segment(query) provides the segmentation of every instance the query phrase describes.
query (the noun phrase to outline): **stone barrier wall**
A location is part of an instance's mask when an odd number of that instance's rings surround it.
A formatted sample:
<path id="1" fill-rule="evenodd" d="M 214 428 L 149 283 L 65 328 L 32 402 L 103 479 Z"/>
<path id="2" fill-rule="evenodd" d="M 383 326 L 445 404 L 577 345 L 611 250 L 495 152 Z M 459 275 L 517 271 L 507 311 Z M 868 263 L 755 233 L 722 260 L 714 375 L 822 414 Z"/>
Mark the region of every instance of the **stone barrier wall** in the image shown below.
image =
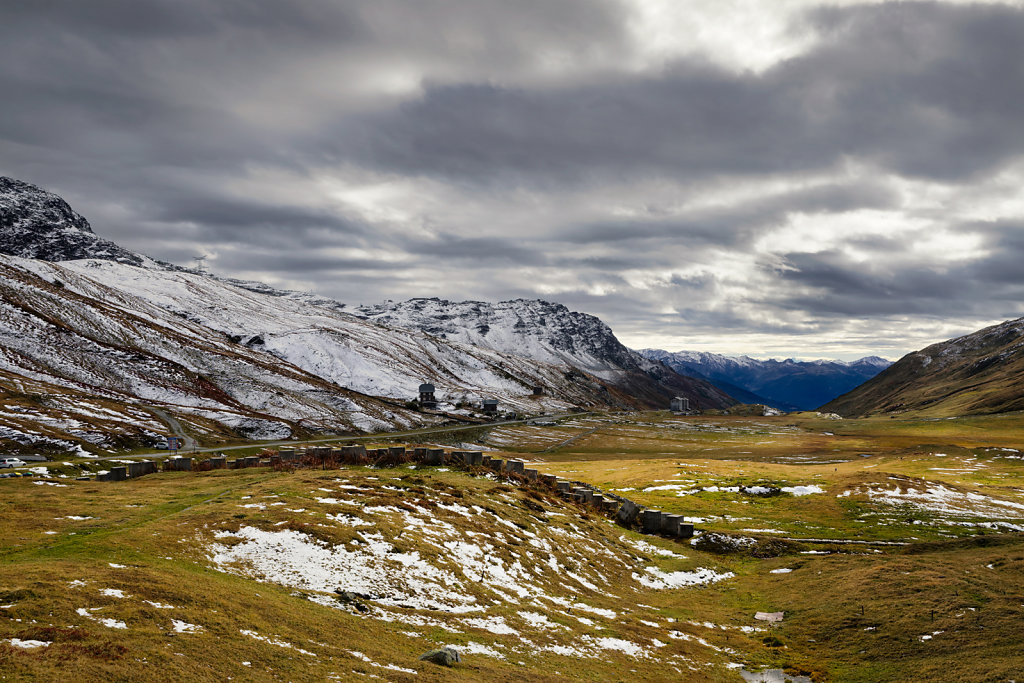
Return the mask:
<path id="1" fill-rule="evenodd" d="M 474 471 L 487 470 L 520 485 L 547 488 L 562 498 L 595 510 L 628 528 L 637 528 L 645 533 L 685 539 L 694 536 L 693 524 L 685 523 L 683 516 L 647 508 L 619 495 L 603 491 L 589 483 L 568 480 L 525 467 L 526 463 L 518 459 L 502 460 L 477 451 L 454 450 L 448 453 L 439 448 L 394 446 L 367 450 L 362 444 L 349 444 L 336 448 L 321 446 L 282 449 L 275 455 L 263 460 L 258 456 L 248 456 L 229 461 L 225 456 L 211 457 L 196 469 L 237 469 L 264 466 L 282 468 L 357 465 L 371 465 L 377 467 L 393 467 L 408 463 L 426 466 L 448 466 Z M 139 461 L 124 467 L 115 467 L 97 480 L 122 481 L 156 472 L 159 466 L 154 461 Z M 193 471 L 193 461 L 189 456 L 163 460 L 163 471 Z"/>

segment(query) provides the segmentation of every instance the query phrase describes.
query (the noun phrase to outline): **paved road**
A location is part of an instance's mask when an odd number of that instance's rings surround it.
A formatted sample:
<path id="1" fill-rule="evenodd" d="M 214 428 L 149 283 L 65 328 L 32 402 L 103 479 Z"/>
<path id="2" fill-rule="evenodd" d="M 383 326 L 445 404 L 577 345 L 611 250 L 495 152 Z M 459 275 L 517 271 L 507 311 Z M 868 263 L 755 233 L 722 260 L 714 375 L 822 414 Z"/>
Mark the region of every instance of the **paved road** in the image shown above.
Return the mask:
<path id="1" fill-rule="evenodd" d="M 535 419 L 556 420 L 592 414 L 587 412 L 565 414 L 540 418 L 534 417 L 526 419 L 449 427 L 427 428 L 397 432 L 383 432 L 362 436 L 339 436 L 310 440 L 299 441 L 287 440 L 267 442 L 255 442 L 244 445 L 203 448 L 195 448 L 195 441 L 188 437 L 193 445 L 191 448 L 178 451 L 182 455 L 249 449 L 256 447 L 293 446 L 344 441 L 370 441 L 408 437 L 420 437 L 434 434 L 473 430 L 483 427 L 491 428 L 505 425 L 524 424 Z M 154 451 L 153 453 L 131 456 L 113 456 L 121 459 L 148 458 L 154 455 L 164 455 L 168 451 Z M 169 416 L 161 415 L 170 424 L 177 424 L 179 431 L 181 426 Z M 153 408 L 154 412 L 160 414 L 163 412 Z"/>

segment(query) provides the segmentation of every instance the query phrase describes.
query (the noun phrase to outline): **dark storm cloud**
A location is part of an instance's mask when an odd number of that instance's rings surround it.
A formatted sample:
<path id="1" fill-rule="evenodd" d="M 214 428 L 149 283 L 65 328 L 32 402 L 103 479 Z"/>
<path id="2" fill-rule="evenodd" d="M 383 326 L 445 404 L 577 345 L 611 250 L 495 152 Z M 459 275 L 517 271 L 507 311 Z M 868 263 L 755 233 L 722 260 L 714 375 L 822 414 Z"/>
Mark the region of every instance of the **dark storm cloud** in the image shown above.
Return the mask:
<path id="1" fill-rule="evenodd" d="M 426 257 L 442 257 L 446 259 L 466 260 L 490 264 L 497 262 L 506 262 L 523 265 L 536 265 L 548 263 L 548 259 L 542 251 L 525 247 L 515 240 L 489 237 L 464 237 L 441 232 L 435 239 L 425 240 L 407 240 L 407 245 L 412 247 L 411 251 Z"/>
<path id="2" fill-rule="evenodd" d="M 757 76 L 690 62 L 672 64 L 661 74 L 612 78 L 581 86 L 539 90 L 472 84 L 429 88 L 422 99 L 360 125 L 345 122 L 364 142 L 354 146 L 343 140 L 345 154 L 358 154 L 364 162 L 403 172 L 488 180 L 533 182 L 556 178 L 585 183 L 596 175 L 631 173 L 669 174 L 685 179 L 714 174 L 764 174 L 823 169 L 851 155 L 910 176 L 954 180 L 995 170 L 1024 149 L 1024 10 L 1002 6 L 958 7 L 929 3 L 903 3 L 820 12 L 813 19 L 829 38 L 807 53 Z"/>
<path id="3" fill-rule="evenodd" d="M 878 248 L 877 257 L 869 260 L 855 259 L 837 249 L 814 253 L 791 253 L 784 256 L 784 266 L 775 273 L 782 281 L 799 285 L 798 293 L 789 295 L 773 302 L 782 308 L 807 311 L 817 317 L 844 316 L 869 316 L 895 314 L 947 315 L 953 310 L 985 316 L 1006 317 L 1006 311 L 1012 311 L 1024 295 L 1024 239 L 1021 232 L 1022 225 L 986 226 L 990 234 L 987 253 L 978 257 L 945 265 L 909 260 L 886 260 L 883 255 L 906 253 L 908 245 L 895 238 L 877 240 L 874 246 Z"/>
<path id="4" fill-rule="evenodd" d="M 492 298 L 548 296 L 638 330 L 683 323 L 693 329 L 759 332 L 835 329 L 845 316 L 982 314 L 1000 317 L 1024 296 L 1019 270 L 1024 254 L 1021 221 L 965 222 L 950 229 L 985 235 L 987 254 L 951 263 L 920 258 L 905 236 L 846 236 L 829 220 L 854 211 L 909 212 L 900 176 L 952 188 L 985 181 L 1024 155 L 1024 14 L 1020 7 L 907 2 L 813 10 L 793 27 L 816 35 L 806 51 L 761 72 L 733 70 L 685 49 L 658 67 L 643 58 L 645 37 L 632 35 L 630 8 L 614 0 L 424 0 L 415 3 L 387 0 L 145 0 L 40 0 L 6 3 L 0 21 L 0 171 L 57 190 L 91 219 L 98 233 L 161 259 L 211 252 L 210 268 L 274 274 L 281 281 L 311 281 L 338 299 L 371 301 L 419 294 L 415 273 L 433 272 L 432 296 Z M 817 254 L 763 243 L 798 214 L 833 239 Z M 411 206 L 376 206 L 376 195 L 358 193 L 381 178 L 403 188 Z M 764 265 L 746 273 L 714 261 L 721 255 Z M 485 220 L 490 206 L 504 214 L 494 227 Z M 440 201 L 421 202 L 420 192 L 437 192 Z"/>
<path id="5" fill-rule="evenodd" d="M 261 203 L 250 199 L 230 198 L 222 195 L 208 196 L 185 194 L 176 201 L 153 207 L 152 216 L 154 220 L 172 223 L 185 222 L 215 233 L 224 230 L 242 239 L 247 234 L 281 232 L 283 237 L 294 239 L 302 238 L 300 243 L 303 247 L 328 245 L 331 240 L 310 244 L 307 239 L 316 239 L 315 234 L 318 230 L 329 232 L 337 241 L 350 239 L 353 235 L 365 235 L 369 229 L 365 224 L 344 217 L 335 212 L 311 207 Z"/>
<path id="6" fill-rule="evenodd" d="M 607 243 L 678 238 L 690 246 L 742 247 L 766 230 L 774 227 L 787 216 L 794 213 L 840 213 L 857 209 L 882 209 L 898 206 L 899 196 L 885 185 L 874 181 L 858 181 L 844 185 L 834 184 L 800 189 L 744 202 L 735 202 L 725 206 L 696 210 L 665 218 L 658 215 L 575 227 L 549 238 L 578 243 Z"/>
<path id="7" fill-rule="evenodd" d="M 262 272 L 277 276 L 288 276 L 295 273 L 304 273 L 303 277 L 314 276 L 319 277 L 355 271 L 393 271 L 397 268 L 395 263 L 381 259 L 366 258 L 362 259 L 337 257 L 318 253 L 314 250 L 284 251 L 250 251 L 246 250 L 219 254 L 216 263 L 216 270 L 224 269 L 229 272 Z"/>

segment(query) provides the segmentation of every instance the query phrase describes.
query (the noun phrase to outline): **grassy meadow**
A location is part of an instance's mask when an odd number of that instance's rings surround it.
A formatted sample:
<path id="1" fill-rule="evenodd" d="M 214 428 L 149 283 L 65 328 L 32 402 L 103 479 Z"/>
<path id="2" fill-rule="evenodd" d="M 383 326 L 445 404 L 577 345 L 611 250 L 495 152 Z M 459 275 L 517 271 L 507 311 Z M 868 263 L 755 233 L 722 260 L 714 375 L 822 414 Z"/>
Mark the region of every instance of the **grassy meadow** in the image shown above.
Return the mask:
<path id="1" fill-rule="evenodd" d="M 690 517 L 699 535 L 690 542 L 643 536 L 543 490 L 441 467 L 275 471 L 269 469 L 157 474 L 118 484 L 62 478 L 0 480 L 0 678 L 7 680 L 684 680 L 741 681 L 740 671 L 775 669 L 821 681 L 1004 680 L 1024 678 L 1019 636 L 1024 614 L 1024 419 L 1019 415 L 940 420 L 832 420 L 809 414 L 769 417 L 677 417 L 663 412 L 579 416 L 548 426 L 508 425 L 464 437 L 492 451 L 523 458 L 542 471 L 590 483 L 648 506 Z M 464 661 L 449 670 L 418 660 L 418 655 L 446 643 L 459 648 Z M 754 618 L 756 612 L 785 612 L 776 626 Z M 79 461 L 54 466 L 52 475 L 73 473 Z"/>

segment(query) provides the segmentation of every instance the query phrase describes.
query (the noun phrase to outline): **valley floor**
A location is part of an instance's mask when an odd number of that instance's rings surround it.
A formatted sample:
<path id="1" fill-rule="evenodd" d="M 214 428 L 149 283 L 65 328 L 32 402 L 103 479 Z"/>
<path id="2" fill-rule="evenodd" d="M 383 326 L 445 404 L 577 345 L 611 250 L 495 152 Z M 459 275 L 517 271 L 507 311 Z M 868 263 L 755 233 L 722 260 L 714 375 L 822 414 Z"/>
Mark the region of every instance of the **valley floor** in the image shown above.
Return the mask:
<path id="1" fill-rule="evenodd" d="M 776 668 L 817 681 L 1004 680 L 1024 678 L 1019 639 L 1024 613 L 1024 419 L 1017 415 L 949 420 L 829 420 L 810 414 L 767 418 L 677 417 L 660 412 L 569 417 L 551 426 L 505 425 L 472 435 L 476 445 L 520 457 L 544 472 L 591 483 L 645 505 L 689 517 L 699 535 L 685 542 L 640 535 L 542 489 L 444 468 L 416 468 L 273 471 L 269 469 L 157 474 L 125 482 L 76 481 L 66 478 L 0 480 L 0 671 L 5 679 L 75 680 L 742 680 L 745 672 Z M 420 654 L 446 643 L 459 649 L 464 660 L 450 670 L 417 660 Z M 754 615 L 782 612 L 782 622 L 772 624 Z M 52 475 L 72 473 L 74 463 L 53 468 Z"/>

